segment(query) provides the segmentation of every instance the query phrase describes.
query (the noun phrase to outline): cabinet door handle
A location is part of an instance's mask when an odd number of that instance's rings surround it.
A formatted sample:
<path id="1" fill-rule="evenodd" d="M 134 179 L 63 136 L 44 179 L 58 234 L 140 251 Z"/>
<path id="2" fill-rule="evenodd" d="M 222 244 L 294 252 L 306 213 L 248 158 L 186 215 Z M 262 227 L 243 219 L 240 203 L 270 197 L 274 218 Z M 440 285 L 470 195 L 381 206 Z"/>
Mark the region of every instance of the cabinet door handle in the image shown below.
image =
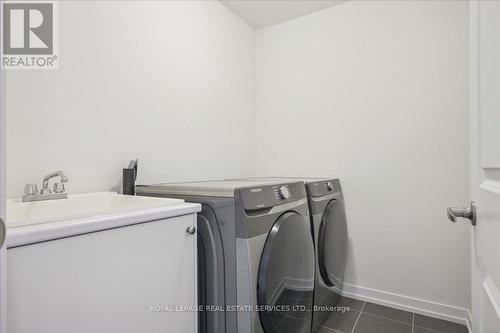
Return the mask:
<path id="1" fill-rule="evenodd" d="M 186 232 L 190 234 L 191 235 L 192 235 L 196 232 L 196 228 L 194 226 L 190 226 L 186 228 Z"/>

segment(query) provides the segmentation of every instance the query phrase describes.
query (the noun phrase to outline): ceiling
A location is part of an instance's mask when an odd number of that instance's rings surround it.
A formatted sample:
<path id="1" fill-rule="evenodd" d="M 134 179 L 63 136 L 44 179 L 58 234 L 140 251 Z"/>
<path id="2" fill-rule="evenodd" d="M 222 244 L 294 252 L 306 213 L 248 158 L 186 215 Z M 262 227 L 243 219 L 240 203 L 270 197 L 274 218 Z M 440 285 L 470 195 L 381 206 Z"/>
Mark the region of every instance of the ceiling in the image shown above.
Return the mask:
<path id="1" fill-rule="evenodd" d="M 220 0 L 220 2 L 255 29 L 261 28 L 276 24 L 301 16 L 336 5 L 346 0 Z"/>

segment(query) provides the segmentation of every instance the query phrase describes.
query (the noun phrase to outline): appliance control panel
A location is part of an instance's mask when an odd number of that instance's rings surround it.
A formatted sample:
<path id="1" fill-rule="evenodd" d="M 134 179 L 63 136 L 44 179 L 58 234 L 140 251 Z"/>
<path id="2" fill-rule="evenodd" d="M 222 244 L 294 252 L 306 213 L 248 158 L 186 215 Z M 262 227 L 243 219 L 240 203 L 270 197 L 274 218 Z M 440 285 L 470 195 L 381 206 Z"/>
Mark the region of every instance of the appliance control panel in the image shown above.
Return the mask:
<path id="1" fill-rule="evenodd" d="M 301 182 L 294 182 L 290 183 L 284 183 L 280 184 L 259 186 L 255 187 L 241 188 L 238 189 L 240 197 L 242 201 L 245 210 L 255 210 L 268 208 L 300 199 L 306 196 L 305 185 Z"/>
<path id="2" fill-rule="evenodd" d="M 342 190 L 340 184 L 339 179 L 331 179 L 329 180 L 324 180 L 308 183 L 306 185 L 311 196 L 315 197 L 320 196 L 327 195 L 334 192 L 338 192 Z"/>

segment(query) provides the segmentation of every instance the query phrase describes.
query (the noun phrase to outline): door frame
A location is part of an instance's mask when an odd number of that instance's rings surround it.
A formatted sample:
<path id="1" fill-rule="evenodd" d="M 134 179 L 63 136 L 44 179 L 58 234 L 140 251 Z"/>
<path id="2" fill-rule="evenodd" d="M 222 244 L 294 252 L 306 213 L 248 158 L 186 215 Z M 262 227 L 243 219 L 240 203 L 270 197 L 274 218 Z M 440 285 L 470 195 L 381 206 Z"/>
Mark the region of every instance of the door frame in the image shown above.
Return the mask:
<path id="1" fill-rule="evenodd" d="M 6 69 L 0 69 L 0 216 L 5 222 L 6 218 L 6 85 Z M 6 333 L 6 273 L 6 240 L 3 246 L 0 250 L 0 333 Z M 3 1 L 0 0 L 0 17 L 3 17 Z"/>
<path id="2" fill-rule="evenodd" d="M 479 53 L 479 3 L 475 1 L 471 1 L 469 5 L 469 36 L 470 40 L 469 51 L 469 115 L 470 137 L 470 199 L 474 200 L 475 196 L 474 192 L 478 182 L 477 175 L 478 161 L 480 160 L 479 147 Z M 475 250 L 475 230 L 471 227 L 470 234 L 470 270 L 471 274 L 470 281 L 470 310 L 468 314 L 467 325 L 470 333 L 478 331 L 477 321 L 473 320 L 473 314 L 479 304 L 473 295 L 478 292 L 477 287 L 479 284 L 479 277 L 475 269 L 476 264 L 474 256 Z"/>

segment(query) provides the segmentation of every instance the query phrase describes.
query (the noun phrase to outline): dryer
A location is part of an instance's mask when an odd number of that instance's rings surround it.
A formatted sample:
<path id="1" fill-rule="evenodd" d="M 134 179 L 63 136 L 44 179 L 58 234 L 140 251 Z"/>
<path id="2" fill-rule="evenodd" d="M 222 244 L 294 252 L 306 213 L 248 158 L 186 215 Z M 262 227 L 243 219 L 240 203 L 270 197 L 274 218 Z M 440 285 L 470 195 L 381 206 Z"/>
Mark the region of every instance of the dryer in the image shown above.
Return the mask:
<path id="1" fill-rule="evenodd" d="M 304 179 L 307 191 L 315 246 L 317 270 L 314 297 L 314 308 L 312 331 L 316 332 L 331 312 L 331 308 L 338 305 L 343 283 L 347 253 L 348 235 L 344 199 L 339 179 Z"/>
<path id="2" fill-rule="evenodd" d="M 348 235 L 344 199 L 339 179 L 294 177 L 262 177 L 244 179 L 248 181 L 253 180 L 257 182 L 268 181 L 303 181 L 307 191 L 311 226 L 315 247 L 316 271 L 312 328 L 312 332 L 316 332 L 337 305 L 341 294 L 344 276 L 347 253 Z"/>
<path id="3" fill-rule="evenodd" d="M 176 197 L 202 204 L 202 211 L 198 215 L 198 234 L 199 300 L 201 305 L 217 307 L 218 311 L 200 311 L 200 332 L 217 333 L 280 333 L 311 333 L 315 270 L 315 257 L 308 212 L 306 191 L 303 182 L 264 180 L 260 181 L 226 180 L 150 185 L 140 185 L 135 188 L 138 195 Z"/>

